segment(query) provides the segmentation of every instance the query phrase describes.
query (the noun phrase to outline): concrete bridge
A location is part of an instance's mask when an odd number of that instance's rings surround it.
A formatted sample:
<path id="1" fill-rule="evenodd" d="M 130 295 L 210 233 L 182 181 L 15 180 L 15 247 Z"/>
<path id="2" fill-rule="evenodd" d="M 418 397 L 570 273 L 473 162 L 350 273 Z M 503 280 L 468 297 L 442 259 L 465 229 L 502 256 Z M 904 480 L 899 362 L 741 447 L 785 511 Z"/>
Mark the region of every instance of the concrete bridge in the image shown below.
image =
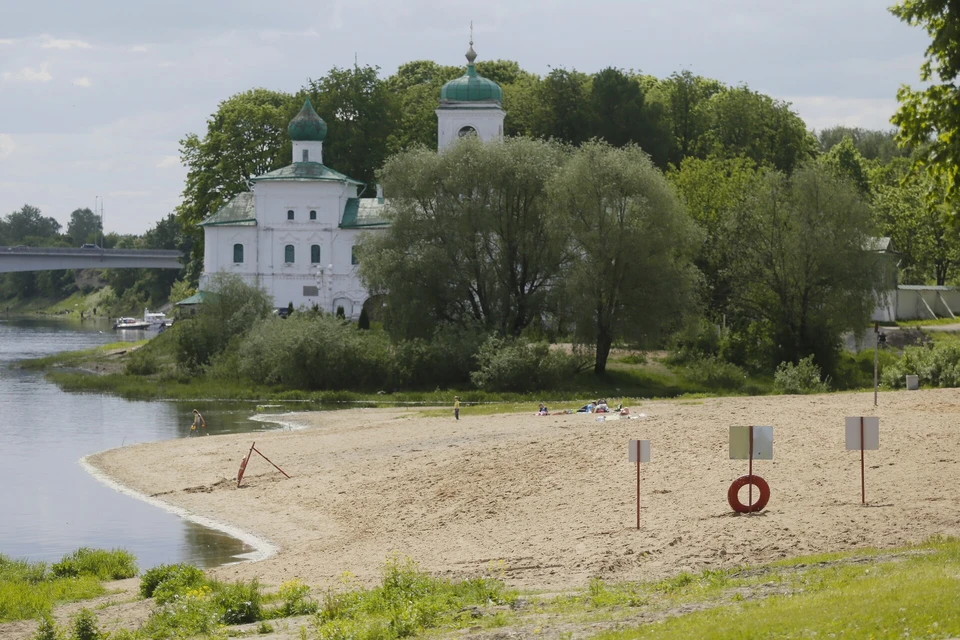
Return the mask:
<path id="1" fill-rule="evenodd" d="M 0 273 L 31 271 L 96 268 L 100 269 L 115 268 L 181 269 L 184 265 L 179 261 L 182 256 L 181 252 L 173 250 L 149 250 L 47 247 L 43 248 L 19 246 L 9 247 L 0 245 Z"/>

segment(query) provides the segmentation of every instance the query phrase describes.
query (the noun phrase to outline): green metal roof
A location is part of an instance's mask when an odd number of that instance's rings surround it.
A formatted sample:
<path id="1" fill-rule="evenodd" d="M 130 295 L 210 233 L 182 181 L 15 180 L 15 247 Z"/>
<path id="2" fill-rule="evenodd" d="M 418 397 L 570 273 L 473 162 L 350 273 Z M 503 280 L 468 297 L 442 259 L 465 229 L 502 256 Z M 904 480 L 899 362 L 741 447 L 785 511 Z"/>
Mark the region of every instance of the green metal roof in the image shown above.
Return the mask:
<path id="1" fill-rule="evenodd" d="M 291 140 L 296 141 L 324 141 L 327 131 L 327 125 L 320 117 L 313 108 L 309 98 L 307 98 L 301 110 L 288 125 L 288 134 Z"/>
<path id="2" fill-rule="evenodd" d="M 345 182 L 361 186 L 363 183 L 346 176 L 317 162 L 298 162 L 251 179 L 255 182 L 274 180 L 300 180 Z"/>
<path id="3" fill-rule="evenodd" d="M 255 201 L 253 192 L 245 192 L 238 195 L 212 215 L 200 222 L 198 226 L 218 226 L 222 225 L 239 226 L 256 226 Z"/>
<path id="4" fill-rule="evenodd" d="M 339 228 L 363 228 L 389 226 L 389 221 L 382 217 L 384 204 L 376 198 L 348 198 L 341 223 Z"/>
<path id="5" fill-rule="evenodd" d="M 174 304 L 177 306 L 188 306 L 200 304 L 214 296 L 215 294 L 208 292 L 200 291 L 193 295 Z"/>
<path id="6" fill-rule="evenodd" d="M 448 102 L 489 102 L 501 104 L 503 97 L 502 90 L 498 84 L 493 81 L 483 77 L 478 74 L 472 61 L 467 67 L 466 73 L 462 76 L 446 83 L 441 90 L 441 103 Z"/>

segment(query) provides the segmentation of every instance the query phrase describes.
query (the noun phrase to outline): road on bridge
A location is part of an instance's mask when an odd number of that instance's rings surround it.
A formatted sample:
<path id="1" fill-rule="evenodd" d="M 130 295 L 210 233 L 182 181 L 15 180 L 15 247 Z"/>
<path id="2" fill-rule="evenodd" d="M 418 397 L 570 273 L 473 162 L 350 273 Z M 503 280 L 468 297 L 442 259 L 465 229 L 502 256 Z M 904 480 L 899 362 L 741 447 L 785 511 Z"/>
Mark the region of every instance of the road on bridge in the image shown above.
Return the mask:
<path id="1" fill-rule="evenodd" d="M 102 249 L 97 247 L 87 248 L 0 246 L 0 273 L 70 269 L 111 268 L 182 269 L 184 265 L 180 261 L 183 256 L 180 251 L 169 250 Z"/>

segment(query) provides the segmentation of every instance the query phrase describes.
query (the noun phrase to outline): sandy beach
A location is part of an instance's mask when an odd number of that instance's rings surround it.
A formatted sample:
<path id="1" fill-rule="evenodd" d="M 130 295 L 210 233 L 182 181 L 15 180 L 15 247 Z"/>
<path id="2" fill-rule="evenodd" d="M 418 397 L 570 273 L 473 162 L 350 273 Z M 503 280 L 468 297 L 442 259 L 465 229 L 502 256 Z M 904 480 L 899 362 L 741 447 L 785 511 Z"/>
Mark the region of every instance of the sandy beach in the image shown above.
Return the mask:
<path id="1" fill-rule="evenodd" d="M 474 416 L 466 406 L 458 423 L 451 417 L 422 417 L 411 411 L 380 409 L 288 414 L 279 419 L 305 429 L 187 439 L 124 447 L 91 456 L 87 462 L 117 483 L 193 514 L 237 527 L 276 546 L 278 552 L 263 560 L 215 569 L 220 578 L 253 578 L 273 585 L 296 577 L 316 586 L 333 584 L 347 572 L 362 584 L 375 580 L 389 553 L 410 556 L 431 572 L 460 575 L 496 570 L 512 585 L 550 590 L 581 586 L 593 575 L 612 580 L 655 579 L 687 571 L 762 563 L 789 556 L 922 541 L 933 534 L 960 535 L 960 390 L 882 393 L 877 410 L 869 393 L 646 402 L 630 408 L 647 419 L 597 422 L 594 415 L 533 416 L 534 406 L 528 414 Z M 729 484 L 747 471 L 747 460 L 728 460 L 729 425 L 774 425 L 774 461 L 756 461 L 754 472 L 767 480 L 773 496 L 762 513 L 736 517 L 725 500 Z M 866 507 L 860 505 L 860 456 L 844 449 L 844 417 L 848 415 L 879 415 L 881 450 L 866 452 Z M 654 460 L 642 468 L 642 528 L 635 529 L 635 467 L 626 458 L 630 438 L 651 439 Z M 258 448 L 293 477 L 287 480 L 259 456 L 250 461 L 242 488 L 235 487 L 238 465 L 255 438 Z"/>

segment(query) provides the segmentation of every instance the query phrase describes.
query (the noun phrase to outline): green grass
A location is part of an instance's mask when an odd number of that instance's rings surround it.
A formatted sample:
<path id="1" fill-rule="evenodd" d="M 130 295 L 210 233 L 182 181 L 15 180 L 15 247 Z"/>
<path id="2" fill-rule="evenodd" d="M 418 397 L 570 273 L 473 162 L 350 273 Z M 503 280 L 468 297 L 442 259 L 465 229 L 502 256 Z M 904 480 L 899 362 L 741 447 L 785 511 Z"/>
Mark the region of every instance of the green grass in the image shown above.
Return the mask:
<path id="1" fill-rule="evenodd" d="M 897 321 L 896 325 L 903 328 L 914 327 L 928 326 L 947 325 L 960 323 L 960 319 L 950 318 L 939 318 L 935 319 L 927 319 L 903 321 Z"/>
<path id="2" fill-rule="evenodd" d="M 880 553 L 854 556 L 839 554 L 801 558 L 773 565 L 743 581 L 728 573 L 723 587 L 705 597 L 723 600 L 697 612 L 667 618 L 661 622 L 597 636 L 606 640 L 623 640 L 635 638 L 805 638 L 816 637 L 895 638 L 909 637 L 946 638 L 960 634 L 960 540 L 943 538 L 898 554 Z M 740 589 L 730 595 L 729 588 L 735 586 Z M 743 587 L 752 581 L 752 591 Z"/>
<path id="3" fill-rule="evenodd" d="M 137 573 L 134 557 L 122 550 L 106 551 L 82 548 L 71 554 L 65 555 L 61 561 L 49 567 L 47 563 L 13 559 L 0 554 L 0 622 L 32 618 L 48 615 L 56 603 L 87 599 L 103 595 L 106 591 L 101 581 L 129 577 Z"/>
<path id="4" fill-rule="evenodd" d="M 115 356 L 108 355 L 112 352 L 121 349 L 127 350 L 140 347 L 148 341 L 144 340 L 139 342 L 115 342 L 88 349 L 63 352 L 38 358 L 21 360 L 17 364 L 22 369 L 38 371 L 47 371 L 57 368 L 65 368 L 76 367 L 93 362 L 99 362 Z"/>

